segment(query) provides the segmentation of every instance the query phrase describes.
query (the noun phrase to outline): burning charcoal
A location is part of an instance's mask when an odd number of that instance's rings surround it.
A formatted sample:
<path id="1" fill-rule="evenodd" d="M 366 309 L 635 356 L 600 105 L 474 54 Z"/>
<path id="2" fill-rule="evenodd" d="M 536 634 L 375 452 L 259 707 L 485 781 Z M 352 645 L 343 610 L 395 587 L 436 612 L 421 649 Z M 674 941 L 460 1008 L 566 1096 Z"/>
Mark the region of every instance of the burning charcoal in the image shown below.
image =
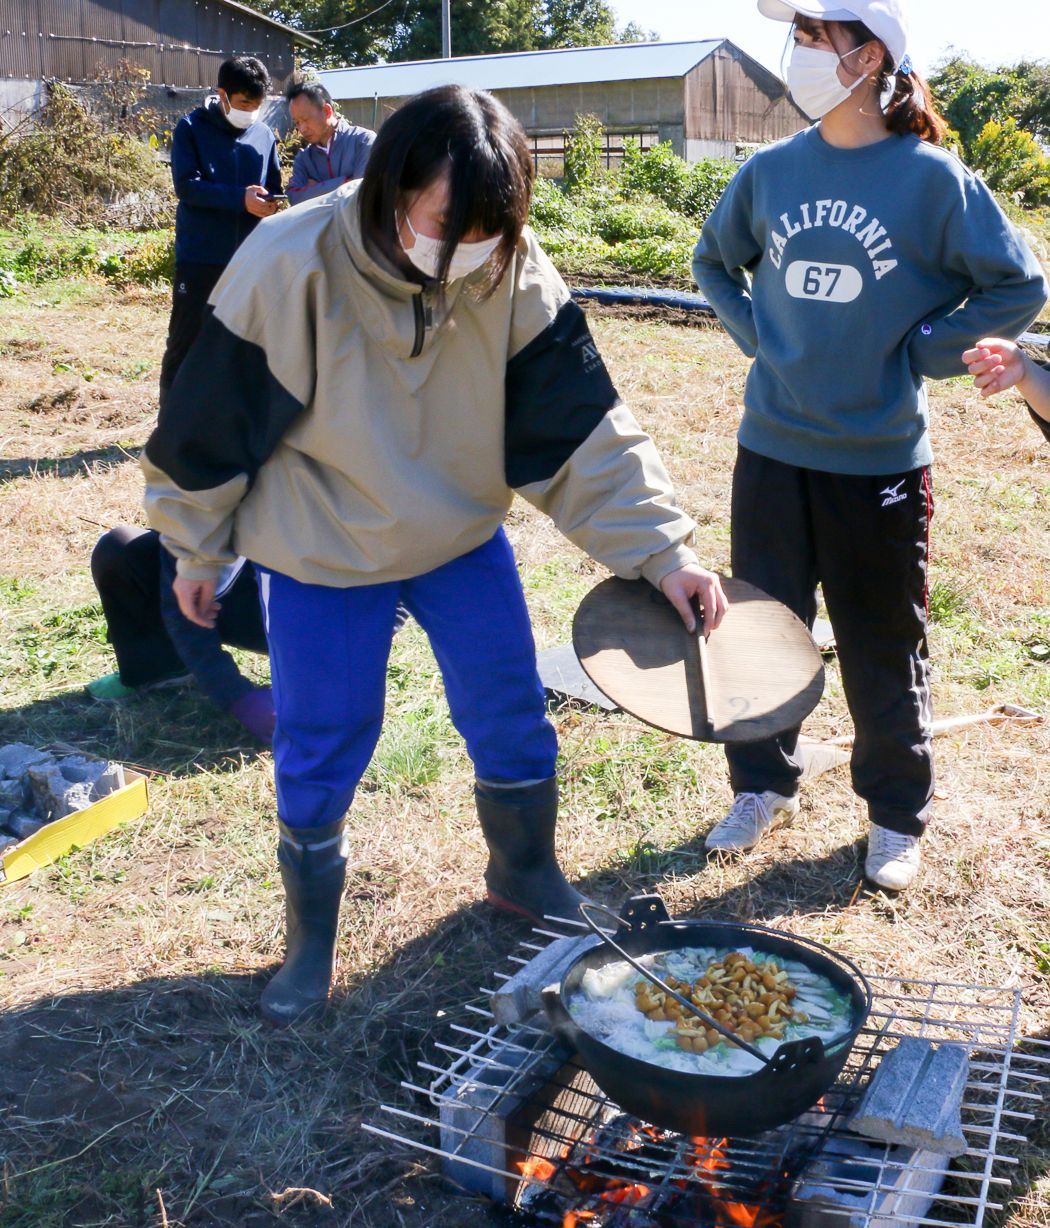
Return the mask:
<path id="1" fill-rule="evenodd" d="M 19 778 L 13 779 L 0 779 L 0 809 L 12 810 L 23 806 L 27 800 L 25 783 Z"/>
<path id="2" fill-rule="evenodd" d="M 40 767 L 53 761 L 52 756 L 23 743 L 13 743 L 0 748 L 0 777 L 15 778 L 22 777 L 31 767 Z"/>
<path id="3" fill-rule="evenodd" d="M 14 813 L 6 820 L 5 827 L 6 831 L 15 837 L 17 841 L 23 840 L 34 834 L 44 826 L 43 821 L 36 816 L 24 813 Z"/>
<path id="4" fill-rule="evenodd" d="M 93 783 L 84 781 L 70 782 L 55 763 L 46 768 L 33 768 L 28 772 L 37 811 L 49 822 L 57 820 L 84 808 L 91 804 Z"/>
<path id="5" fill-rule="evenodd" d="M 935 1048 L 931 1042 L 913 1037 L 903 1037 L 895 1049 L 883 1058 L 850 1125 L 854 1132 L 883 1141 L 953 1156 L 964 1154 L 969 1145 L 962 1133 L 960 1108 L 969 1073 L 967 1050 L 962 1045 L 945 1042 Z"/>
<path id="6" fill-rule="evenodd" d="M 547 986 L 558 981 L 571 963 L 579 956 L 600 942 L 596 936 L 588 935 L 584 937 L 559 938 L 539 953 L 517 972 L 491 996 L 490 1005 L 496 1022 L 506 1026 L 521 1022 L 533 1015 L 542 1008 L 542 990 Z"/>

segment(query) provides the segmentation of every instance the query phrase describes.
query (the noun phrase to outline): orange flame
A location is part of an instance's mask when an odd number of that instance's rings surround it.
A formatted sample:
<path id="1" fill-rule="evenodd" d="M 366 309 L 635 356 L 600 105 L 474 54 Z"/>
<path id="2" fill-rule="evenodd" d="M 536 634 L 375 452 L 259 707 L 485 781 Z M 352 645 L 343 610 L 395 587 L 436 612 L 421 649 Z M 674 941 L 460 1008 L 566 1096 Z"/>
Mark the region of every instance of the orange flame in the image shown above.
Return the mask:
<path id="1" fill-rule="evenodd" d="M 522 1162 L 519 1162 L 517 1166 L 525 1178 L 532 1178 L 542 1181 L 549 1181 L 557 1171 L 556 1166 L 548 1160 L 542 1157 L 533 1157 Z"/>
<path id="2" fill-rule="evenodd" d="M 607 1190 L 600 1195 L 603 1200 L 622 1205 L 634 1205 L 650 1195 L 650 1188 L 642 1184 L 630 1184 Z"/>

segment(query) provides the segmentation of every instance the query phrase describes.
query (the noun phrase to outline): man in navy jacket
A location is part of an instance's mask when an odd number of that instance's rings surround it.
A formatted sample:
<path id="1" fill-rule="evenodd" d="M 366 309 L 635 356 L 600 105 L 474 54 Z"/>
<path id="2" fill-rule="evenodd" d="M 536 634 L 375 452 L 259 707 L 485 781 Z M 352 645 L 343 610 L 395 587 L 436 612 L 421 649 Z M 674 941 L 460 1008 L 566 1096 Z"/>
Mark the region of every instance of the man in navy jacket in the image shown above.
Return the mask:
<path id="1" fill-rule="evenodd" d="M 264 217 L 272 215 L 278 207 L 272 196 L 281 192 L 281 177 L 275 135 L 258 117 L 271 80 L 264 64 L 254 57 L 232 57 L 219 67 L 217 94 L 182 119 L 175 128 L 172 151 L 172 172 L 178 204 L 176 216 L 175 273 L 172 314 L 160 378 L 160 394 L 163 402 L 177 370 L 199 332 L 208 297 L 238 246 Z"/>

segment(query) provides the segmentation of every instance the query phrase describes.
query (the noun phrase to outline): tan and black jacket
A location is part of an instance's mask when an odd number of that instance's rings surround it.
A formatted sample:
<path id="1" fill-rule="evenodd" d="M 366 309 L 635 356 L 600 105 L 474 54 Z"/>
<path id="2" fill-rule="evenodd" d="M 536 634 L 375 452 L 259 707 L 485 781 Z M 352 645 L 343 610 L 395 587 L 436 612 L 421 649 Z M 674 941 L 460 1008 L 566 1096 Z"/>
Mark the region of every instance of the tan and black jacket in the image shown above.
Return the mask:
<path id="1" fill-rule="evenodd" d="M 216 288 L 201 335 L 180 369 L 143 458 L 148 516 L 186 579 L 211 579 L 240 554 L 302 582 L 344 587 L 399 580 L 425 573 L 485 543 L 501 525 L 515 491 L 550 516 L 568 538 L 620 576 L 658 581 L 696 556 L 684 543 L 695 526 L 675 505 L 668 476 L 653 444 L 618 398 L 580 309 L 529 231 L 495 295 L 482 302 L 478 274 L 450 287 L 444 318 L 435 325 L 430 293 L 402 278 L 363 249 L 354 184 L 321 200 L 270 219 L 243 245 Z"/>

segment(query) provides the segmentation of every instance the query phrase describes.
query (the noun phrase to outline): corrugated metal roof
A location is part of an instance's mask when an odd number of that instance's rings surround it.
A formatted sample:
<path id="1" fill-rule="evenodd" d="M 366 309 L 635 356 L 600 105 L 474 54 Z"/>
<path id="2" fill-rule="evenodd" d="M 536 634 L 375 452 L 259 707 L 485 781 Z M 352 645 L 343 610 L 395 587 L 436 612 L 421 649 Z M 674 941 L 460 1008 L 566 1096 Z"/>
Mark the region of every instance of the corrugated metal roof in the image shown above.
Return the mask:
<path id="1" fill-rule="evenodd" d="M 318 76 L 336 100 L 408 96 L 439 85 L 460 84 L 477 89 L 506 89 L 675 77 L 683 76 L 725 42 L 722 38 L 678 43 L 638 43 L 560 50 L 463 57 L 321 71 Z"/>
<path id="2" fill-rule="evenodd" d="M 306 45 L 320 46 L 319 40 L 279 21 L 246 4 L 241 3 L 237 0 L 219 0 L 219 2 L 231 8 L 239 10 L 258 20 L 279 28 L 292 36 L 293 40 Z"/>

